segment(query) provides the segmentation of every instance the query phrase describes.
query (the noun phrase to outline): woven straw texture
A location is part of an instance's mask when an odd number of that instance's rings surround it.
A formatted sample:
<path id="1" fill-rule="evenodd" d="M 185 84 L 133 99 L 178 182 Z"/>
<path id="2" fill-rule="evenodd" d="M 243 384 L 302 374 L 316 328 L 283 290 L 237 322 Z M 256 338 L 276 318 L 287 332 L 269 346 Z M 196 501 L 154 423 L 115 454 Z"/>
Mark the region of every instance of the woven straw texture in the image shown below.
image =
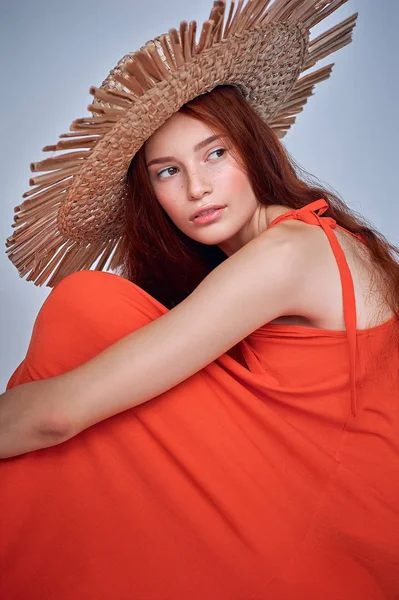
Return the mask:
<path id="1" fill-rule="evenodd" d="M 44 173 L 30 179 L 31 190 L 24 194 L 25 201 L 15 208 L 14 234 L 6 240 L 6 252 L 21 276 L 38 285 L 45 283 L 50 287 L 72 272 L 93 267 L 98 270 L 115 269 L 122 264 L 121 245 L 126 197 L 126 171 L 134 155 L 151 135 L 186 102 L 223 84 L 236 85 L 254 109 L 282 138 L 303 108 L 317 83 L 329 78 L 333 63 L 303 75 L 320 60 L 350 42 L 357 15 L 353 15 L 309 42 L 310 29 L 347 1 L 277 0 L 232 0 L 227 14 L 225 0 L 216 0 L 213 5 L 209 18 L 202 26 L 198 40 L 196 22 L 181 22 L 179 30 L 174 29 L 148 42 L 139 50 L 123 57 L 100 86 L 89 89 L 95 100 L 87 107 L 92 115 L 72 121 L 69 133 L 61 134 L 59 143 L 45 147 L 42 151 L 54 153 L 52 157 L 31 165 L 31 171 Z"/>

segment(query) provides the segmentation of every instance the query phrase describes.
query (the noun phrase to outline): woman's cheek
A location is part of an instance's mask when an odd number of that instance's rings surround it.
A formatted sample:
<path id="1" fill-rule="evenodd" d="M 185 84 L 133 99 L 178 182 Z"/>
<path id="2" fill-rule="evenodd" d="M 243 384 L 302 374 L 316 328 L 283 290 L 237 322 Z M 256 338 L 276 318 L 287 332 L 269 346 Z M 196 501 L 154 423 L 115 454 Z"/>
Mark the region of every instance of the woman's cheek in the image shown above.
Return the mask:
<path id="1" fill-rule="evenodd" d="M 245 174 L 237 168 L 232 168 L 228 174 L 226 185 L 231 189 L 237 192 L 242 192 L 247 188 L 248 184 L 248 180 Z"/>
<path id="2" fill-rule="evenodd" d="M 167 195 L 163 194 L 162 196 L 158 196 L 158 201 L 162 207 L 171 219 L 175 221 L 179 216 L 180 211 L 176 202 L 172 195 Z"/>

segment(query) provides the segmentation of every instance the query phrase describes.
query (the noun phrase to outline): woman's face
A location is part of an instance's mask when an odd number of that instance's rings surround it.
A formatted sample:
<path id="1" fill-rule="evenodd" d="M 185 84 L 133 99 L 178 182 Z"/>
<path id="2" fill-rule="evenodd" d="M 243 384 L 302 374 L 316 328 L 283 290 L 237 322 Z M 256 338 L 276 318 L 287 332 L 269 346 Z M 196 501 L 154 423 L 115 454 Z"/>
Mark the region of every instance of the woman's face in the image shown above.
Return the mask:
<path id="1" fill-rule="evenodd" d="M 146 162 L 152 186 L 159 202 L 176 226 L 189 237 L 199 242 L 209 245 L 217 245 L 229 256 L 235 252 L 263 230 L 265 226 L 261 224 L 261 210 L 246 174 L 233 157 L 228 140 L 222 137 L 215 139 L 215 134 L 206 124 L 185 114 L 177 112 L 146 141 L 144 148 Z M 209 204 L 224 206 L 217 219 L 204 223 L 192 219 L 192 213 Z"/>

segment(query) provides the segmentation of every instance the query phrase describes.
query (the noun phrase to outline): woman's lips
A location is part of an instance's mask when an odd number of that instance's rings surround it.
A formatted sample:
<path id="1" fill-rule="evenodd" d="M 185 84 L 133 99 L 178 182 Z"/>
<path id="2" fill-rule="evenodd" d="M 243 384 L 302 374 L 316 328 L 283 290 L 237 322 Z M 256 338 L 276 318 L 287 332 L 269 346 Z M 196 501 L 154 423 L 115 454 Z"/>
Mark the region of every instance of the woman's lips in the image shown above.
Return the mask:
<path id="1" fill-rule="evenodd" d="M 192 222 L 201 223 L 207 223 L 215 220 L 218 219 L 225 207 L 213 210 L 210 212 L 194 218 Z"/>

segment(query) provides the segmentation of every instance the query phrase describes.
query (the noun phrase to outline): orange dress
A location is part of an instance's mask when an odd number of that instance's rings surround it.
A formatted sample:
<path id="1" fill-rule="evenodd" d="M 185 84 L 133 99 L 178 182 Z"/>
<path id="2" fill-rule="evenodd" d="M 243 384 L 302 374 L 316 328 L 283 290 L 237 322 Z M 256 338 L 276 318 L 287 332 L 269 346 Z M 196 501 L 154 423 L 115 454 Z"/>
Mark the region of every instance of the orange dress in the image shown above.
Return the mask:
<path id="1" fill-rule="evenodd" d="M 324 228 L 340 269 L 347 330 L 339 331 L 267 323 L 239 343 L 245 365 L 226 353 L 190 378 L 154 399 L 93 426 L 63 444 L 0 461 L 0 597 L 4 600 L 279 600 L 390 600 L 399 599 L 399 351 L 394 332 L 398 323 L 396 317 L 379 326 L 356 332 L 356 311 L 352 280 L 346 259 L 333 230 L 337 223 L 322 215 L 328 204 L 322 199 L 274 220 L 296 218 Z M 27 355 L 10 379 L 8 388 L 68 371 L 90 359 L 123 336 L 167 312 L 166 308 L 138 286 L 110 272 L 82 271 L 65 277 L 51 292 L 38 313 Z"/>

